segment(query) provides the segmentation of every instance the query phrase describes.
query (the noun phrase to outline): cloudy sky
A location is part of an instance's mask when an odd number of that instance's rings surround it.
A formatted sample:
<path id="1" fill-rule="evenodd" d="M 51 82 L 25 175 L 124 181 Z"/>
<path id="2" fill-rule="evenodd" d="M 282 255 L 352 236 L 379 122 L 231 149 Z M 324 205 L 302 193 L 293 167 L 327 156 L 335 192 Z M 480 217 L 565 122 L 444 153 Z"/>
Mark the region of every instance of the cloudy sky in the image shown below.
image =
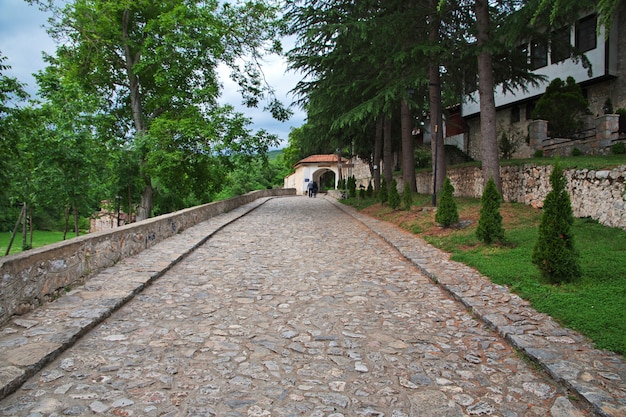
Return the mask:
<path id="1" fill-rule="evenodd" d="M 14 77 L 23 83 L 27 84 L 27 91 L 32 95 L 36 95 L 37 87 L 32 74 L 44 68 L 44 63 L 42 59 L 42 52 L 53 54 L 55 50 L 55 45 L 46 32 L 44 26 L 47 21 L 47 16 L 36 7 L 28 5 L 25 0 L 0 0 L 0 50 L 3 56 L 7 58 L 3 64 L 11 66 L 11 70 L 5 71 L 4 75 Z M 271 133 L 275 134 L 283 141 L 281 147 L 286 145 L 289 132 L 292 127 L 300 127 L 304 122 L 305 114 L 297 107 L 293 106 L 294 116 L 288 121 L 283 123 L 276 121 L 268 114 L 259 109 L 249 109 L 240 105 L 241 99 L 236 90 L 235 85 L 225 73 L 222 81 L 224 85 L 223 96 L 223 101 L 232 104 L 241 112 L 253 120 L 253 129 L 264 129 Z M 299 80 L 300 75 L 286 72 L 286 64 L 283 59 L 275 56 L 266 58 L 264 65 L 264 70 L 266 78 L 276 91 L 278 97 L 287 105 L 291 104 L 294 98 L 289 92 Z"/>

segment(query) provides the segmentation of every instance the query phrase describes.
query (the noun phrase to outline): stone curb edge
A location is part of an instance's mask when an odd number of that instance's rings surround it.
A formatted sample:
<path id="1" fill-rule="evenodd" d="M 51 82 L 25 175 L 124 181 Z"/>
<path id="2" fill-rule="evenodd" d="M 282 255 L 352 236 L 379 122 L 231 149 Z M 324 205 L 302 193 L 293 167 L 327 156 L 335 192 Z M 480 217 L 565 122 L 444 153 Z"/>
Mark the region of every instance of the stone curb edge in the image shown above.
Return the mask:
<path id="1" fill-rule="evenodd" d="M 557 349 L 538 349 L 533 339 L 541 336 L 528 337 L 524 335 L 517 335 L 512 330 L 514 326 L 510 320 L 502 315 L 489 314 L 481 308 L 481 304 L 466 296 L 461 286 L 443 282 L 437 272 L 420 262 L 419 258 L 414 256 L 405 248 L 377 226 L 385 223 L 358 213 L 356 209 L 345 205 L 332 198 L 326 197 L 333 205 L 354 218 L 380 237 L 434 282 L 445 290 L 455 299 L 460 302 L 478 319 L 502 337 L 515 349 L 521 352 L 528 358 L 545 370 L 552 379 L 569 389 L 589 404 L 597 415 L 604 417 L 626 417 L 626 398 L 617 399 L 597 383 L 579 381 L 572 377 L 571 372 L 566 366 L 560 366 L 563 361 L 558 361 L 559 349 L 568 349 L 563 344 L 559 344 Z M 622 374 L 626 376 L 626 363 L 616 355 L 610 352 L 602 352 L 590 347 L 598 356 L 607 355 L 614 366 L 620 370 Z M 579 340 L 583 341 L 584 337 L 568 329 L 564 329 L 564 334 L 576 334 Z M 494 284 L 494 289 L 502 291 L 508 291 L 508 289 Z M 430 249 L 445 253 L 424 242 Z M 417 236 L 411 236 L 412 239 L 421 239 Z M 579 368 L 584 369 L 583 365 L 578 363 Z M 619 380 L 619 374 L 615 374 Z"/>

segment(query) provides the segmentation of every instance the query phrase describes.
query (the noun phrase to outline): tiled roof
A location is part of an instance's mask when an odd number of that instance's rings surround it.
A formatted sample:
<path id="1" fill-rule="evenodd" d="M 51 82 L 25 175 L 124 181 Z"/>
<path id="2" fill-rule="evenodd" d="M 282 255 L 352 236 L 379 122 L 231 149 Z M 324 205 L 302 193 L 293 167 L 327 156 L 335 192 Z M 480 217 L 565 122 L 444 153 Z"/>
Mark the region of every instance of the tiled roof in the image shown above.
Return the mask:
<path id="1" fill-rule="evenodd" d="M 338 163 L 338 156 L 335 154 L 319 154 L 317 155 L 312 155 L 299 161 L 296 165 L 311 163 Z M 342 158 L 342 162 L 347 162 L 346 158 Z"/>

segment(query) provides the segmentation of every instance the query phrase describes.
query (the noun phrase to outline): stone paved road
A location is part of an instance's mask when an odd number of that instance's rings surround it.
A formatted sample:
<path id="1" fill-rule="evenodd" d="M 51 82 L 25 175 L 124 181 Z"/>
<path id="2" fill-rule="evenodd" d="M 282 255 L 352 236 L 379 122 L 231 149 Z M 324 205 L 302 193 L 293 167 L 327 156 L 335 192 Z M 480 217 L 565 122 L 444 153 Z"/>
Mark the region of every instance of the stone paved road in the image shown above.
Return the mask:
<path id="1" fill-rule="evenodd" d="M 94 329 L 0 403 L 0 415 L 15 416 L 109 415 L 114 416 L 434 416 L 591 416 L 584 406 L 518 355 L 509 344 L 468 313 L 466 306 L 455 300 L 373 232 L 323 198 L 290 197 L 272 199 L 218 233 Z"/>

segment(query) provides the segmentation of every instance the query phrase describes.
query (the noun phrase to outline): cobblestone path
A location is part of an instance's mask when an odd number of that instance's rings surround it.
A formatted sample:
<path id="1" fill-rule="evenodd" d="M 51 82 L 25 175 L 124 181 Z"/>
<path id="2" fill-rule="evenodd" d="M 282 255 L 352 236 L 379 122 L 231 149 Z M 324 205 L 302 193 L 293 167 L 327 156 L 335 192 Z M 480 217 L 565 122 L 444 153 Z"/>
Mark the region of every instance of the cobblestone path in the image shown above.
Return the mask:
<path id="1" fill-rule="evenodd" d="M 274 198 L 223 229 L 100 324 L 0 403 L 0 416 L 26 416 L 105 415 L 116 416 L 388 416 L 502 416 L 592 416 L 591 411 L 517 354 L 508 343 L 471 315 L 464 307 L 374 232 L 323 198 Z"/>

